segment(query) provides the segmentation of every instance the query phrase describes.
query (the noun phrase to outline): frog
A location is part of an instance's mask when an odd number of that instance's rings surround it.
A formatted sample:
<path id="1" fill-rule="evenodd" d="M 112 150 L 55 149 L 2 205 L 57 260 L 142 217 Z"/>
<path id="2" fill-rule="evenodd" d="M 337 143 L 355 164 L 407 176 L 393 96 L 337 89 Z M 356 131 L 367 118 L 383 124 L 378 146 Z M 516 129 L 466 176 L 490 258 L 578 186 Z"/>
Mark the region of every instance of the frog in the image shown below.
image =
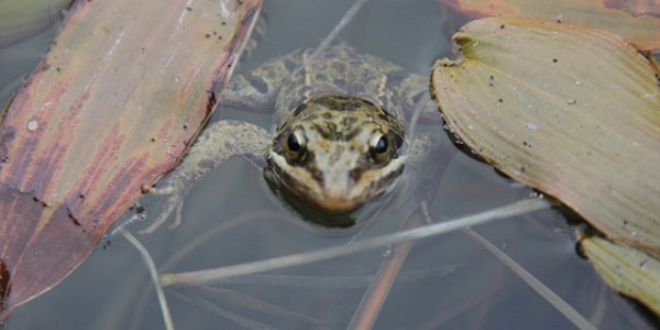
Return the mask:
<path id="1" fill-rule="evenodd" d="M 282 57 L 271 60 L 245 73 L 233 75 L 219 101 L 220 106 L 254 112 L 272 113 L 273 125 L 270 130 L 251 123 L 233 120 L 222 120 L 211 123 L 202 131 L 181 162 L 167 177 L 163 184 L 149 189 L 150 194 L 167 196 L 165 207 L 150 226 L 139 233 L 145 234 L 152 232 L 166 221 L 172 212 L 177 213 L 172 229 L 180 224 L 184 197 L 195 183 L 231 157 L 242 156 L 263 171 L 263 176 L 271 187 L 292 196 L 306 206 L 325 214 L 345 214 L 360 208 L 366 203 L 393 190 L 398 184 L 406 167 L 420 163 L 434 143 L 430 137 L 418 137 L 412 142 L 404 124 L 419 117 L 439 119 L 441 115 L 429 96 L 429 78 L 414 74 L 389 61 L 370 54 L 362 53 L 346 43 L 337 43 L 320 52 L 310 49 L 300 49 Z"/>

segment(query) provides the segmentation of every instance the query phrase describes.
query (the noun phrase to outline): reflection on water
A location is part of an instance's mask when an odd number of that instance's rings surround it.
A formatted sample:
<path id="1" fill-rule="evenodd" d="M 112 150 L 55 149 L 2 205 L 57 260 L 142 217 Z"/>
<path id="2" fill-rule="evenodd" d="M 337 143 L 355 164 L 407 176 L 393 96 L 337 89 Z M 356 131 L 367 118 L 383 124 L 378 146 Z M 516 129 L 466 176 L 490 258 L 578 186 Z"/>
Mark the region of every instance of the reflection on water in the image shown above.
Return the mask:
<path id="1" fill-rule="evenodd" d="M 569 329 L 572 324 L 474 240 L 459 232 L 418 241 L 409 250 L 404 246 L 395 246 L 271 272 L 228 279 L 210 287 L 178 287 L 166 291 L 177 329 L 237 328 L 328 329 L 344 328 L 359 317 L 368 318 L 369 312 L 354 316 L 367 290 L 387 298 L 375 320 L 376 329 L 484 328 L 489 329 Z M 172 232 L 163 227 L 150 236 L 139 237 L 152 254 L 160 272 L 189 271 L 237 264 L 340 245 L 399 230 L 415 206 L 404 192 L 385 202 L 373 221 L 357 230 L 326 229 L 300 220 L 269 190 L 260 170 L 241 159 L 232 159 L 195 187 L 186 201 L 183 224 Z M 157 329 L 163 327 L 159 308 L 147 273 L 135 250 L 121 236 L 110 237 L 78 270 L 52 291 L 16 310 L 6 329 Z M 473 228 L 543 282 L 599 328 L 652 328 L 629 302 L 605 286 L 588 263 L 574 253 L 573 228 L 555 211 L 547 211 Z M 452 14 L 447 21 L 441 21 L 442 11 L 434 1 L 380 1 L 371 3 L 348 28 L 347 40 L 360 50 L 382 56 L 416 73 L 427 74 L 435 58 L 449 55 L 449 36 L 463 22 Z M 457 152 L 446 169 L 429 210 L 436 221 L 482 211 L 528 197 L 533 192 L 497 175 L 491 168 Z M 350 1 L 302 1 L 272 0 L 265 4 L 269 28 L 258 49 L 241 65 L 246 69 L 302 46 L 316 46 L 350 6 Z M 270 117 L 219 108 L 214 119 L 243 119 L 269 128 Z M 388 273 L 386 262 L 399 259 L 403 263 L 399 272 Z M 395 281 L 390 290 L 370 286 L 390 279 Z M 160 200 L 146 199 L 147 208 L 158 209 Z M 144 223 L 132 224 L 131 230 L 143 229 Z M 441 130 L 434 125 L 421 130 Z"/>

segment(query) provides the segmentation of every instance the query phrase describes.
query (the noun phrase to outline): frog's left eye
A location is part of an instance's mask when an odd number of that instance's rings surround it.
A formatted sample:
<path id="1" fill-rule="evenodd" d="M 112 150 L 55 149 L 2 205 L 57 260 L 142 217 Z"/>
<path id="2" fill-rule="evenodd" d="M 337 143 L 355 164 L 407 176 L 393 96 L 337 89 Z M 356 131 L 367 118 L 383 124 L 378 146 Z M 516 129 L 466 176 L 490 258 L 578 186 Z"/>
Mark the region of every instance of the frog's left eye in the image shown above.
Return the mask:
<path id="1" fill-rule="evenodd" d="M 372 157 L 375 161 L 379 162 L 385 160 L 387 156 L 389 148 L 389 140 L 387 136 L 379 132 L 376 132 L 369 141 L 369 150 Z"/>

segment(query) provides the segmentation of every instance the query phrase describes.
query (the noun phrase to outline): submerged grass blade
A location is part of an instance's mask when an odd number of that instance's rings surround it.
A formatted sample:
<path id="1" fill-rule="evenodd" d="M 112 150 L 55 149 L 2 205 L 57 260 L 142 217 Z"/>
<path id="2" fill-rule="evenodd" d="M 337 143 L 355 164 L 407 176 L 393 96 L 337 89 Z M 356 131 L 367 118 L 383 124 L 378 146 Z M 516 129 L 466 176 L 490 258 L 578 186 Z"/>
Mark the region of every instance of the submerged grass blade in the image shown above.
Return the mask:
<path id="1" fill-rule="evenodd" d="M 165 274 L 160 277 L 162 286 L 179 285 L 205 285 L 213 283 L 227 277 L 257 273 L 309 263 L 337 257 L 402 242 L 416 240 L 449 232 L 464 228 L 532 212 L 538 210 L 549 208 L 550 204 L 546 201 L 541 199 L 528 199 L 473 215 L 463 217 L 450 221 L 421 227 L 389 235 L 367 239 L 350 244 L 297 254 L 231 266 L 199 271 L 174 274 Z"/>
<path id="2" fill-rule="evenodd" d="M 131 233 L 122 228 L 119 230 L 125 238 L 139 251 L 148 270 L 153 281 L 161 309 L 166 330 L 173 330 L 175 329 L 164 293 L 163 289 L 158 280 L 158 272 L 154 263 L 147 250 Z"/>
<path id="3" fill-rule="evenodd" d="M 235 323 L 245 329 L 267 329 L 278 330 L 274 326 L 265 324 L 254 320 L 252 320 L 221 308 L 214 303 L 197 295 L 191 296 L 174 290 L 172 293 L 183 300 L 197 305 L 211 312 L 227 319 Z"/>
<path id="4" fill-rule="evenodd" d="M 352 318 L 347 328 L 357 330 L 368 329 L 372 329 L 374 324 L 389 293 L 413 245 L 413 241 L 408 241 L 400 243 L 393 247 L 395 252 L 393 257 L 382 261 L 380 266 L 375 276 L 375 280 L 371 283 L 354 313 Z M 414 228 L 425 222 L 421 205 L 418 210 L 409 216 L 403 225 L 403 228 Z"/>
<path id="5" fill-rule="evenodd" d="M 525 282 L 542 297 L 562 314 L 578 328 L 584 330 L 596 330 L 597 328 L 586 319 L 565 301 L 526 270 L 519 264 L 512 259 L 490 242 L 477 233 L 468 228 L 463 231 L 490 252 Z"/>

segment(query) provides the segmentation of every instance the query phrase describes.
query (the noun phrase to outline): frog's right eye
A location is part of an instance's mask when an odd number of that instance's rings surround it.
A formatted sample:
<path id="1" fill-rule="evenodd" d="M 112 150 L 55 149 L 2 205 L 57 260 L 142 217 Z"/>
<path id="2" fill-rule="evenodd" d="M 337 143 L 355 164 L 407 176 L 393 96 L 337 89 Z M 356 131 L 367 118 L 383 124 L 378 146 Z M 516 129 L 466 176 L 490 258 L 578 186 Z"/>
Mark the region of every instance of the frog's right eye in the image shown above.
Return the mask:
<path id="1" fill-rule="evenodd" d="M 304 152 L 306 144 L 306 140 L 304 134 L 299 130 L 295 130 L 287 136 L 286 145 L 286 149 L 287 153 L 291 158 L 295 159 L 300 157 Z"/>

